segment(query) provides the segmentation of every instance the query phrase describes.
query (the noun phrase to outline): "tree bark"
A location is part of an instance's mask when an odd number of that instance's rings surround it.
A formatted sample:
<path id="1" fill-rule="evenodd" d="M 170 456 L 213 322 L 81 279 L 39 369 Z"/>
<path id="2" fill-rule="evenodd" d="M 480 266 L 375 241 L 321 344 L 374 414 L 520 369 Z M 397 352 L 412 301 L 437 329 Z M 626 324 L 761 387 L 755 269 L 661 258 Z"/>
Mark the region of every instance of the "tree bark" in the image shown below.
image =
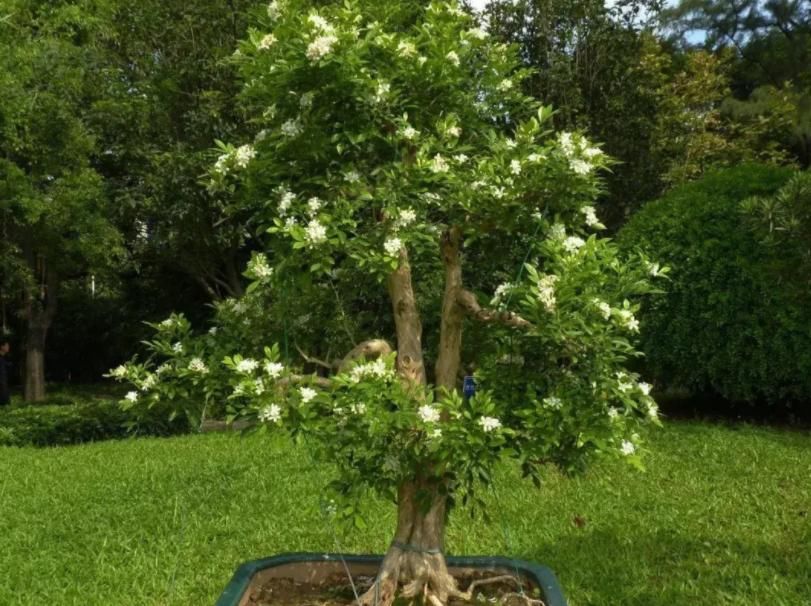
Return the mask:
<path id="1" fill-rule="evenodd" d="M 397 342 L 397 370 L 401 377 L 416 384 L 426 385 L 426 377 L 421 340 L 422 336 L 422 327 L 419 311 L 413 290 L 411 274 L 407 251 L 404 247 L 400 252 L 400 260 L 399 267 L 388 276 L 388 288 L 394 314 Z"/>
<path id="2" fill-rule="evenodd" d="M 27 322 L 25 342 L 25 354 L 23 396 L 25 401 L 30 402 L 40 401 L 44 399 L 46 394 L 45 383 L 45 363 L 44 359 L 47 334 L 56 313 L 57 305 L 57 291 L 59 283 L 58 278 L 54 272 L 45 268 L 45 288 L 40 294 L 39 298 L 29 291 L 26 295 L 26 302 L 25 315 Z"/>
<path id="3" fill-rule="evenodd" d="M 441 242 L 441 253 L 445 271 L 445 284 L 441 317 L 439 350 L 436 366 L 436 386 L 451 391 L 457 387 L 457 377 L 461 361 L 461 352 L 463 329 L 464 313 L 458 302 L 459 293 L 463 290 L 462 281 L 462 270 L 460 257 L 461 231 L 456 227 L 452 227 L 443 234 Z"/>
<path id="4" fill-rule="evenodd" d="M 407 599 L 419 596 L 430 596 L 432 604 L 438 600 L 444 604 L 452 593 L 457 591 L 455 580 L 448 572 L 444 554 L 444 541 L 447 507 L 447 500 L 441 481 L 431 481 L 420 478 L 405 482 L 398 489 L 398 520 L 394 539 L 385 556 L 373 585 L 360 600 L 362 606 L 384 606 L 392 603 L 399 587 L 403 587 L 399 595 Z"/>

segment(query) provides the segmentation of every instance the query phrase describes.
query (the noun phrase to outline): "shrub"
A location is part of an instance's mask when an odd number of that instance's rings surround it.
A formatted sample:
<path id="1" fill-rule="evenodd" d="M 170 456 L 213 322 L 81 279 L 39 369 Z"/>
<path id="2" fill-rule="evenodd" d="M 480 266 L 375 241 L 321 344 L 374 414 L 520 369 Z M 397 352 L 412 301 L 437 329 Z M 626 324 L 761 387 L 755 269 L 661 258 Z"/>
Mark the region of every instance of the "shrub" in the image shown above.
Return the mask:
<path id="1" fill-rule="evenodd" d="M 184 417 L 168 421 L 169 413 L 164 409 L 155 408 L 136 418 L 132 412 L 122 410 L 117 401 L 103 400 L 81 404 L 50 404 L 13 408 L 0 413 L 0 445 L 15 446 L 54 446 L 128 437 L 132 435 L 171 435 L 188 431 L 190 426 Z"/>
<path id="2" fill-rule="evenodd" d="M 653 259 L 672 268 L 671 280 L 666 293 L 650 299 L 641 312 L 642 347 L 646 355 L 648 370 L 659 384 L 686 388 L 695 393 L 712 390 L 733 401 L 785 403 L 811 398 L 811 307 L 804 305 L 801 291 L 792 281 L 781 278 L 780 265 L 786 251 L 768 247 L 749 225 L 741 209 L 741 201 L 753 195 L 771 195 L 791 177 L 791 170 L 772 167 L 749 165 L 715 172 L 698 181 L 678 187 L 660 199 L 647 204 L 622 230 L 617 239 L 624 249 L 642 249 Z"/>

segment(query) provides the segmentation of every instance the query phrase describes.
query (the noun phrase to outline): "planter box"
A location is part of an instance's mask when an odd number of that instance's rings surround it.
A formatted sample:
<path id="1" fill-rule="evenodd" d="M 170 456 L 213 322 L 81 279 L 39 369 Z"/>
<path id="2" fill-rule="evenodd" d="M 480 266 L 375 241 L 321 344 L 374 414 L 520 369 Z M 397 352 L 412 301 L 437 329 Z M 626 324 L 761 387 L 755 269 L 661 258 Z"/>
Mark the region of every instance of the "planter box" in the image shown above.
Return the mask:
<path id="1" fill-rule="evenodd" d="M 366 555 L 348 555 L 313 553 L 290 553 L 244 563 L 237 570 L 215 606 L 245 606 L 253 590 L 274 578 L 290 578 L 302 582 L 312 582 L 334 572 L 345 572 L 344 561 L 353 576 L 360 575 L 374 576 L 382 561 L 382 556 Z M 501 557 L 458 557 L 448 556 L 447 563 L 451 573 L 465 569 L 481 569 L 490 570 L 497 574 L 510 574 L 522 576 L 540 587 L 546 606 L 566 606 L 566 601 L 555 575 L 549 568 L 529 562 Z"/>

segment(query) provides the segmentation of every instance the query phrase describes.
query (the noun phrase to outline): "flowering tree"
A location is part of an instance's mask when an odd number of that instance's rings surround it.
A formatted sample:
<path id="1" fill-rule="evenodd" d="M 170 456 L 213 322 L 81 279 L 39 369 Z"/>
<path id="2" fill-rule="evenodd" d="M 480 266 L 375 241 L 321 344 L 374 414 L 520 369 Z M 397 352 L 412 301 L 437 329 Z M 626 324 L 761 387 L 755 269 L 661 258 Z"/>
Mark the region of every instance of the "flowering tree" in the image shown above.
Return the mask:
<path id="1" fill-rule="evenodd" d="M 471 499 L 501 456 L 516 457 L 529 477 L 545 462 L 576 470 L 597 454 L 615 455 L 639 464 L 638 423 L 657 420 L 649 387 L 622 367 L 636 353 L 629 339 L 638 329 L 633 298 L 651 291 L 648 276 L 662 271 L 639 258 L 623 260 L 609 240 L 595 237 L 601 226 L 592 204 L 601 187 L 597 175 L 610 161 L 580 134 L 551 132 L 548 122 L 552 110 L 520 94 L 518 61 L 510 48 L 492 43 L 454 3 L 383 3 L 368 1 L 329 4 L 316 13 L 305 1 L 272 2 L 236 55 L 245 81 L 244 99 L 257 126 L 255 141 L 224 144 L 212 171 L 212 187 L 239 190 L 244 198 L 257 200 L 256 222 L 267 226 L 267 254 L 255 254 L 245 273 L 253 281 L 243 298 L 218 304 L 217 327 L 195 336 L 185 318 L 174 316 L 156 327 L 152 359 L 117 369 L 112 374 L 137 386 L 127 397 L 128 405 L 170 400 L 197 416 L 200 404 L 227 399 L 232 416 L 254 420 L 262 431 L 282 429 L 305 439 L 323 461 L 337 462 L 340 474 L 332 489 L 344 502 L 338 511 L 355 518 L 355 501 L 368 489 L 393 497 L 399 510 L 394 539 L 364 604 L 390 603 L 398 589 L 404 597 L 425 595 L 434 605 L 463 594 L 447 571 L 443 553 L 446 517 L 454 502 Z M 295 307 L 324 309 L 324 332 L 331 335 L 329 313 L 368 337 L 334 360 L 317 360 L 302 351 L 307 365 L 327 368 L 319 374 L 298 371 L 278 346 L 263 346 L 280 314 L 297 331 L 289 301 L 295 295 Z M 464 398 L 459 389 L 463 365 L 474 367 L 480 391 Z M 359 293 L 348 311 L 336 294 L 354 289 Z M 475 349 L 462 343 L 466 327 L 475 332 Z M 366 317 L 363 309 L 383 310 L 384 299 L 391 314 Z"/>

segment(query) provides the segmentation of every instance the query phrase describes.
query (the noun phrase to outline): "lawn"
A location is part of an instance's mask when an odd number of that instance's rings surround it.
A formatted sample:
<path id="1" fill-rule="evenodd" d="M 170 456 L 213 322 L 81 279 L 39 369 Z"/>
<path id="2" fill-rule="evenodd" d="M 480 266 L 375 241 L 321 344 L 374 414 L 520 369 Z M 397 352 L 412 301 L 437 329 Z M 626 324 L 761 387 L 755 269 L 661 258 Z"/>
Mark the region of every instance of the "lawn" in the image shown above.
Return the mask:
<path id="1" fill-rule="evenodd" d="M 284 551 L 342 549 L 349 552 L 381 552 L 390 537 L 394 510 L 384 502 L 370 501 L 369 529 L 335 536 L 319 512 L 318 497 L 325 472 L 314 469 L 302 451 L 281 440 L 211 434 L 165 439 L 142 439 L 46 449 L 0 447 L 0 604 L 47 605 L 212 605 L 239 562 Z M 572 604 L 662 606 L 695 605 L 811 605 L 811 437 L 807 433 L 674 422 L 653 436 L 645 474 L 614 462 L 593 468 L 585 477 L 567 480 L 550 471 L 541 492 L 520 481 L 513 467 L 505 464 L 491 496 L 493 522 L 473 521 L 460 511 L 453 517 L 448 539 L 450 553 L 462 554 L 503 554 L 544 562 L 556 571 Z"/>

